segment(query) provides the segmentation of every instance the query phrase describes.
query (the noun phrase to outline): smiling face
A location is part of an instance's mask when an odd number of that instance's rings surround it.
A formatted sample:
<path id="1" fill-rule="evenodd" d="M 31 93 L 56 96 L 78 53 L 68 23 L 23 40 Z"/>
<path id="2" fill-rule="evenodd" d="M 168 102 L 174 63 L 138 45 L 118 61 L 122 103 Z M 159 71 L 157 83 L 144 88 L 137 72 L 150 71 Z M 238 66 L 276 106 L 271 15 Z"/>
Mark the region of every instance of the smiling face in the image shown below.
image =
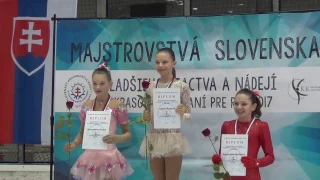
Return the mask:
<path id="1" fill-rule="evenodd" d="M 234 105 L 234 110 L 237 115 L 239 119 L 246 120 L 251 120 L 252 116 L 252 112 L 256 109 L 257 105 L 255 102 L 253 105 L 249 95 L 242 93 L 240 93 L 236 95 Z"/>
<path id="2" fill-rule="evenodd" d="M 172 72 L 172 71 L 176 64 L 176 62 L 168 52 L 160 52 L 156 54 L 156 69 L 160 76 L 166 76 L 173 73 Z"/>
<path id="3" fill-rule="evenodd" d="M 102 100 L 104 97 L 105 99 L 108 94 L 109 90 L 112 86 L 112 82 L 108 81 L 106 74 L 102 73 L 97 73 L 92 76 L 93 88 L 94 91 L 98 99 Z"/>

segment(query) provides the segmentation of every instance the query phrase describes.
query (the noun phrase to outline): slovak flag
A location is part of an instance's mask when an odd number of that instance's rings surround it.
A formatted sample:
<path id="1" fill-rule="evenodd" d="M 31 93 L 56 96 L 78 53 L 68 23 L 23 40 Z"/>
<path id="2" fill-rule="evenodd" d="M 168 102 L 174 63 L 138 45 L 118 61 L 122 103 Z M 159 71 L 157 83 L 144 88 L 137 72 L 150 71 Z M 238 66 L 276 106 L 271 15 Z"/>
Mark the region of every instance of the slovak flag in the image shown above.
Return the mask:
<path id="1" fill-rule="evenodd" d="M 51 104 L 52 74 L 52 43 L 53 33 L 51 17 L 55 14 L 59 17 L 76 17 L 77 13 L 77 0 L 39 0 L 35 1 L 19 0 L 0 0 L 0 60 L 1 64 L 0 68 L 0 81 L 1 85 L 0 90 L 0 144 L 50 144 L 50 126 Z"/>

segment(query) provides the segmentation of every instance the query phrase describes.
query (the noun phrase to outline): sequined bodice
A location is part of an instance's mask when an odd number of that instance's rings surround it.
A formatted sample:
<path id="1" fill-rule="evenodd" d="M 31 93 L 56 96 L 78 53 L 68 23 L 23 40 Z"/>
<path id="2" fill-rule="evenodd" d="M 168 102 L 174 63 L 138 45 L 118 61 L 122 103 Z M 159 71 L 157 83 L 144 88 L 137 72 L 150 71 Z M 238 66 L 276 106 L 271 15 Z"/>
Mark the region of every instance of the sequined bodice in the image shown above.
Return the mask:
<path id="1" fill-rule="evenodd" d="M 174 80 L 174 81 L 171 86 L 171 88 L 180 88 L 181 92 L 181 104 L 183 104 L 184 105 L 186 109 L 186 113 L 191 113 L 191 109 L 190 98 L 189 88 L 185 82 L 178 80 Z M 150 106 L 152 116 L 150 126 L 150 132 L 155 133 L 179 133 L 182 131 L 179 129 L 154 129 L 153 114 L 153 107 L 151 104 L 151 108 Z M 153 91 L 156 87 L 156 82 L 151 82 L 146 92 L 153 98 Z M 171 82 L 165 83 L 158 82 L 158 88 L 167 88 L 170 83 Z"/>

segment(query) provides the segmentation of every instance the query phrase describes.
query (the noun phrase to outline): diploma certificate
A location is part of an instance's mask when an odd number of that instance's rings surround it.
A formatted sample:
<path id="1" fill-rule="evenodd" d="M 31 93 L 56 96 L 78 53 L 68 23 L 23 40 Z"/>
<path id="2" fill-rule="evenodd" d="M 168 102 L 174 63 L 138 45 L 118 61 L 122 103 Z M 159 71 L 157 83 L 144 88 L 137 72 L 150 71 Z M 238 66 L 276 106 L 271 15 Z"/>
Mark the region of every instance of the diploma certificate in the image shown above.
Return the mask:
<path id="1" fill-rule="evenodd" d="M 231 176 L 246 176 L 246 169 L 242 163 L 241 161 L 241 157 L 246 156 L 247 156 L 248 146 L 248 135 L 244 134 L 238 135 L 226 134 L 222 134 L 221 141 L 221 156 L 225 167 Z"/>
<path id="2" fill-rule="evenodd" d="M 181 100 L 180 95 L 180 88 L 158 88 L 153 90 L 153 112 L 154 128 L 157 129 L 180 129 L 181 127 L 181 118 L 179 114 L 176 111 L 177 106 L 179 105 Z"/>
<path id="3" fill-rule="evenodd" d="M 109 131 L 111 116 L 111 112 L 112 111 L 109 110 L 105 111 L 87 111 L 86 116 L 85 126 L 84 129 L 83 138 L 82 149 L 90 149 L 103 150 L 107 150 L 107 144 L 103 142 L 103 137 L 107 135 L 108 135 Z"/>

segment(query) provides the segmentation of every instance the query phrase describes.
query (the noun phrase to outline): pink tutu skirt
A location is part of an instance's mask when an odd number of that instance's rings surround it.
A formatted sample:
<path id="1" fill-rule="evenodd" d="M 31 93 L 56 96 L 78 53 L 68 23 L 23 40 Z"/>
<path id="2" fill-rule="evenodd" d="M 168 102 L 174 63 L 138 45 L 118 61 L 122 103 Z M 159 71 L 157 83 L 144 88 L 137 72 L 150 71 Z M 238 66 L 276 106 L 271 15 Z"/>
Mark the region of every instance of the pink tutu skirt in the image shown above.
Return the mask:
<path id="1" fill-rule="evenodd" d="M 71 169 L 71 173 L 75 179 L 80 180 L 121 180 L 128 176 L 129 176 L 133 173 L 133 169 L 127 162 L 123 155 L 116 149 L 111 150 L 85 150 L 83 154 L 79 158 Z"/>

